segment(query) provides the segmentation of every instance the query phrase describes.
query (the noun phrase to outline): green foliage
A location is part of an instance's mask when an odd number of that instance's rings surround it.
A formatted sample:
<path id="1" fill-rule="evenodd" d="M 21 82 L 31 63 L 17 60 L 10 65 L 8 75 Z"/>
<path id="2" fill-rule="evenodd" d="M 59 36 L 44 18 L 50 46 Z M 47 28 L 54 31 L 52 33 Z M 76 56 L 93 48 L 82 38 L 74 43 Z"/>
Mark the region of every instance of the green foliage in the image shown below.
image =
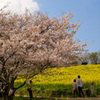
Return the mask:
<path id="1" fill-rule="evenodd" d="M 98 58 L 98 53 L 96 52 L 92 53 L 91 53 L 89 57 L 91 61 L 92 64 L 97 64 Z"/>

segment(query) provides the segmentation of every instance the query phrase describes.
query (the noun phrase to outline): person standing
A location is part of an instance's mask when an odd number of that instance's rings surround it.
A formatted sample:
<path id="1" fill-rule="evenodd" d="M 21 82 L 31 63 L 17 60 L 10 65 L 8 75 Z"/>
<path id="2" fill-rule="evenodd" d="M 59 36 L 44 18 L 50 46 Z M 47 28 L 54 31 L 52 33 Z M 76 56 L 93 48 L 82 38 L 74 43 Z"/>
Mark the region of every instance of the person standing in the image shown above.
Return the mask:
<path id="1" fill-rule="evenodd" d="M 74 97 L 76 97 L 77 93 L 77 84 L 76 79 L 74 79 L 73 86 Z"/>
<path id="2" fill-rule="evenodd" d="M 79 97 L 81 97 L 81 92 L 83 96 L 84 98 L 84 94 L 82 88 L 83 86 L 82 79 L 80 79 L 80 75 L 78 75 L 78 80 L 77 84 L 79 93 Z"/>

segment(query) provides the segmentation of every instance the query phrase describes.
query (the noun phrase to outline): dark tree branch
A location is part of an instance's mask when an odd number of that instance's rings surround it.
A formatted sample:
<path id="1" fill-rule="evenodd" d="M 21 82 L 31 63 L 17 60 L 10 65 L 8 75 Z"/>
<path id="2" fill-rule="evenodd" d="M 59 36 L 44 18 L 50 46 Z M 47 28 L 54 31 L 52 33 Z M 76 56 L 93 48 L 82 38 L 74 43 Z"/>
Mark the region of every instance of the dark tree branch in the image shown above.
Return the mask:
<path id="1" fill-rule="evenodd" d="M 26 83 L 26 81 L 24 81 L 24 83 L 18 87 L 13 89 L 15 90 L 13 91 L 15 91 L 20 88 L 24 86 Z"/>

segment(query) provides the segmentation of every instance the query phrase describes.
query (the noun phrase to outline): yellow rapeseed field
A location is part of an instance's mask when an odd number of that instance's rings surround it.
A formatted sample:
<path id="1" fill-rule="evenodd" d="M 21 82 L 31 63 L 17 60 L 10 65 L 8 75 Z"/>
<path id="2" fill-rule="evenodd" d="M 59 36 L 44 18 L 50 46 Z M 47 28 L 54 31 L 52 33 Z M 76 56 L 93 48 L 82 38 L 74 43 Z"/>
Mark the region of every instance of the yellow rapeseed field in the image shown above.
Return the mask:
<path id="1" fill-rule="evenodd" d="M 56 68 L 45 70 L 44 75 L 43 74 L 41 75 L 37 75 L 37 76 L 33 78 L 33 82 L 35 82 L 37 84 L 45 84 L 43 83 L 48 84 L 72 84 L 73 80 L 78 78 L 76 77 L 79 75 L 80 75 L 82 80 L 83 80 L 83 83 L 90 82 L 98 82 L 96 83 L 100 82 L 99 79 L 100 81 L 100 65 L 80 65 L 78 66 L 64 67 L 60 68 Z"/>
<path id="2" fill-rule="evenodd" d="M 80 75 L 82 80 L 83 80 L 83 84 L 84 88 L 88 88 L 90 87 L 90 83 L 93 82 L 94 82 L 96 87 L 98 87 L 100 84 L 100 65 L 98 64 L 96 65 L 84 65 L 72 66 L 68 67 L 54 68 L 51 69 L 51 68 L 44 71 L 44 73 L 38 75 L 32 78 L 34 86 L 35 85 L 45 86 L 44 87 L 44 88 L 49 89 L 53 89 L 57 88 L 62 89 L 71 89 L 72 87 L 73 80 L 76 79 L 76 80 L 78 79 L 77 76 Z M 15 82 L 23 82 L 23 79 L 20 79 Z M 52 87 L 49 86 L 53 85 L 52 86 Z"/>

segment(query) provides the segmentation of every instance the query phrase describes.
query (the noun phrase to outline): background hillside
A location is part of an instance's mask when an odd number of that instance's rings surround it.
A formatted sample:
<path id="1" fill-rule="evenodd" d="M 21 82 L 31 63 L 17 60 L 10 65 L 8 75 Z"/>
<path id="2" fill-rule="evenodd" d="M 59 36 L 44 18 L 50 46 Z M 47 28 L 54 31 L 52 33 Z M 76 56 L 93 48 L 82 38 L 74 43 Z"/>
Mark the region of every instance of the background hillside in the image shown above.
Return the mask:
<path id="1" fill-rule="evenodd" d="M 77 76 L 80 75 L 82 80 L 83 80 L 83 88 L 86 89 L 90 89 L 90 85 L 93 81 L 95 84 L 95 91 L 97 87 L 98 89 L 98 94 L 100 90 L 100 66 L 99 64 L 97 65 L 86 65 L 72 66 L 68 67 L 56 68 L 48 69 L 44 71 L 44 73 L 38 75 L 32 78 L 33 82 L 33 89 L 34 93 L 38 91 L 39 94 L 39 91 L 43 91 L 58 90 L 69 90 L 71 94 L 72 90 L 72 84 L 74 79 L 77 79 Z M 23 94 L 25 93 L 26 94 L 29 92 L 25 92 L 27 88 L 27 85 L 24 86 L 24 87 L 20 89 L 21 90 L 16 92 L 19 93 L 19 92 Z M 23 82 L 24 79 L 20 79 L 20 77 L 16 82 L 15 86 L 16 85 L 17 86 L 22 82 Z"/>

